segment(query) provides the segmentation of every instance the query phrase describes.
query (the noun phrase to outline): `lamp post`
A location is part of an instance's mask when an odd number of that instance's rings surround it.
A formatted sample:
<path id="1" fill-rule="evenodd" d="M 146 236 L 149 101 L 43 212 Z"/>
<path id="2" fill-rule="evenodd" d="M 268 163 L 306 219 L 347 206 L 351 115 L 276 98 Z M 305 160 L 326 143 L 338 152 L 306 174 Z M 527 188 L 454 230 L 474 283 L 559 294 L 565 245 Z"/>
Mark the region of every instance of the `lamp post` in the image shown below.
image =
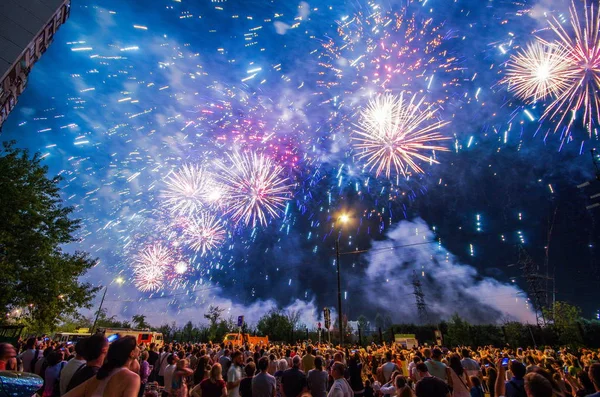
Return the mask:
<path id="1" fill-rule="evenodd" d="M 340 265 L 339 237 L 335 242 L 336 252 L 336 259 L 337 281 L 337 288 L 338 310 L 338 325 L 340 333 L 340 345 L 343 346 L 344 341 L 344 337 L 342 315 L 342 309 L 341 288 Z"/>
<path id="2" fill-rule="evenodd" d="M 342 307 L 341 288 L 341 283 L 340 260 L 340 251 L 339 247 L 340 239 L 340 234 L 335 242 L 336 256 L 337 285 L 338 312 L 338 324 L 340 335 L 340 346 L 343 346 L 344 342 L 343 315 Z M 347 214 L 343 214 L 338 219 L 342 224 L 346 224 L 349 220 L 349 216 Z"/>

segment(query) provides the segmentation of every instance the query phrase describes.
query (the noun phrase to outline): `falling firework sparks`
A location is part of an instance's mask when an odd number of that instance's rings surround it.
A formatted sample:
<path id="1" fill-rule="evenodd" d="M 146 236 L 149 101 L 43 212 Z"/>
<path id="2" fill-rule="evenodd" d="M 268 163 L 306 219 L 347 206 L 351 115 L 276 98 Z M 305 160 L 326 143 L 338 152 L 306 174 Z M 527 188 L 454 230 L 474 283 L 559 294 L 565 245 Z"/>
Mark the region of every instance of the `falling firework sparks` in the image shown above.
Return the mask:
<path id="1" fill-rule="evenodd" d="M 184 229 L 184 236 L 189 247 L 198 252 L 200 252 L 204 255 L 209 251 L 221 245 L 225 238 L 225 231 L 221 223 L 215 216 L 204 213 L 197 217 L 192 217 L 187 223 Z"/>
<path id="2" fill-rule="evenodd" d="M 521 52 L 511 57 L 507 67 L 506 78 L 502 81 L 508 84 L 509 91 L 513 91 L 518 98 L 535 102 L 550 97 L 557 97 L 568 88 L 572 76 L 571 63 L 567 51 L 558 46 L 537 41 L 530 44 Z"/>
<path id="3" fill-rule="evenodd" d="M 167 187 L 163 192 L 164 204 L 173 214 L 183 216 L 195 214 L 206 205 L 211 203 L 219 198 L 218 190 L 215 185 L 214 181 L 205 169 L 196 165 L 184 165 L 181 169 L 169 176 L 166 182 Z"/>
<path id="4" fill-rule="evenodd" d="M 277 218 L 290 194 L 290 187 L 282 174 L 283 168 L 275 163 L 270 159 L 256 152 L 241 154 L 237 152 L 229 156 L 230 166 L 220 162 L 218 165 L 222 172 L 222 181 L 225 187 L 226 196 L 228 201 L 228 211 L 236 223 L 242 223 L 247 226 L 266 225 L 269 217 Z"/>
<path id="5" fill-rule="evenodd" d="M 162 287 L 165 277 L 165 273 L 167 269 L 173 261 L 172 255 L 167 248 L 159 244 L 155 244 L 145 248 L 138 256 L 135 262 L 133 270 L 135 278 L 134 281 L 137 288 L 141 291 L 145 292 L 158 290 Z"/>
<path id="6" fill-rule="evenodd" d="M 352 16 L 346 16 L 338 21 L 338 35 L 329 37 L 323 45 L 324 51 L 321 56 L 320 66 L 329 70 L 324 79 L 317 82 L 330 89 L 337 86 L 343 86 L 345 91 L 348 90 L 347 82 L 353 81 L 352 86 L 358 91 L 368 92 L 374 89 L 389 89 L 400 86 L 404 90 L 412 90 L 417 86 L 421 87 L 426 86 L 430 89 L 435 75 L 444 76 L 440 78 L 446 88 L 459 84 L 452 72 L 459 70 L 456 57 L 443 46 L 444 42 L 453 38 L 452 34 L 444 34 L 443 25 L 436 25 L 433 18 L 420 18 L 406 9 L 401 12 L 389 11 L 372 1 L 368 7 Z M 443 101 L 442 96 L 436 100 Z M 344 101 L 343 96 L 339 100 Z"/>
<path id="7" fill-rule="evenodd" d="M 583 116 L 582 121 L 591 137 L 593 125 L 600 122 L 600 14 L 593 4 L 588 7 L 587 1 L 584 1 L 584 20 L 581 21 L 575 2 L 572 2 L 570 9 L 570 21 L 573 31 L 569 34 L 557 19 L 549 22 L 551 27 L 558 37 L 557 44 L 562 50 L 568 54 L 571 77 L 568 83 L 555 100 L 546 109 L 544 116 L 554 117 L 560 113 L 560 119 L 556 129 L 561 125 L 569 113 L 573 112 L 568 124 L 569 130 L 576 118 L 576 112 L 583 110 Z"/>
<path id="8" fill-rule="evenodd" d="M 432 150 L 448 151 L 445 147 L 428 143 L 448 139 L 440 134 L 438 130 L 449 123 L 440 121 L 428 123 L 433 117 L 436 111 L 430 105 L 421 111 L 424 99 L 417 100 L 415 95 L 409 100 L 405 100 L 403 91 L 399 96 L 383 95 L 369 102 L 368 108 L 361 113 L 361 123 L 355 131 L 354 142 L 354 147 L 357 151 L 360 160 L 366 159 L 365 166 L 371 170 L 376 169 L 376 177 L 384 171 L 387 178 L 393 173 L 405 175 L 411 170 L 418 174 L 424 172 L 416 160 L 425 162 L 438 163 L 438 161 L 421 153 L 425 150 Z"/>

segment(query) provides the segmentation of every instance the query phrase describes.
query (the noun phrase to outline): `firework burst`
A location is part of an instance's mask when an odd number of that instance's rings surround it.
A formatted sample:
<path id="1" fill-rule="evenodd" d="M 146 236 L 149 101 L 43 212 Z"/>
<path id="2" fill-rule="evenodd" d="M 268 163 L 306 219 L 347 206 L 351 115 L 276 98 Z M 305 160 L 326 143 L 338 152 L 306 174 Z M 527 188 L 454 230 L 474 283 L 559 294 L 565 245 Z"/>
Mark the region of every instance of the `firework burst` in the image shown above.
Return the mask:
<path id="1" fill-rule="evenodd" d="M 558 37 L 557 45 L 568 54 L 570 68 L 573 75 L 567 87 L 560 94 L 555 101 L 547 107 L 544 116 L 553 117 L 561 113 L 559 125 L 564 121 L 568 113 L 572 110 L 573 114 L 568 124 L 569 129 L 575 120 L 575 112 L 583 110 L 583 123 L 591 136 L 592 126 L 600 121 L 600 14 L 594 4 L 588 5 L 587 0 L 583 2 L 584 14 L 582 22 L 575 2 L 572 2 L 570 9 L 570 21 L 572 29 L 571 33 L 567 32 L 560 22 L 555 19 L 549 24 Z"/>
<path id="2" fill-rule="evenodd" d="M 512 57 L 508 64 L 506 76 L 502 81 L 508 85 L 508 90 L 514 92 L 516 96 L 524 100 L 534 102 L 551 97 L 557 97 L 568 88 L 572 76 L 571 63 L 566 50 L 561 47 L 540 41 L 536 41 L 530 44 L 522 51 Z"/>
<path id="3" fill-rule="evenodd" d="M 200 216 L 191 218 L 187 223 L 184 229 L 184 237 L 188 246 L 197 252 L 201 251 L 203 255 L 209 251 L 221 245 L 225 238 L 225 231 L 220 220 L 218 220 L 216 216 L 203 213 Z"/>
<path id="4" fill-rule="evenodd" d="M 237 152 L 228 156 L 231 164 L 217 163 L 222 172 L 221 176 L 222 182 L 225 187 L 225 196 L 228 202 L 227 212 L 231 214 L 232 219 L 237 223 L 242 223 L 247 226 L 266 225 L 268 217 L 277 218 L 290 194 L 290 187 L 286 178 L 282 176 L 283 168 L 275 163 L 270 159 L 261 154 L 254 152 L 241 154 Z"/>
<path id="5" fill-rule="evenodd" d="M 352 16 L 346 16 L 337 22 L 338 26 L 338 36 L 330 36 L 326 42 L 322 43 L 323 50 L 320 54 L 319 66 L 326 69 L 318 83 L 330 91 L 336 87 L 341 88 L 334 100 L 346 102 L 348 92 L 357 92 L 369 96 L 371 92 L 383 89 L 401 90 L 415 92 L 425 89 L 430 90 L 434 80 L 440 82 L 438 89 L 448 90 L 459 83 L 460 79 L 454 72 L 459 72 L 458 60 L 443 44 L 454 37 L 441 25 L 437 25 L 433 18 L 425 18 L 417 17 L 416 8 L 408 7 L 398 12 L 387 11 L 376 2 L 369 2 L 368 6 Z M 439 96 L 435 101 L 446 101 L 445 97 Z"/>
<path id="6" fill-rule="evenodd" d="M 167 178 L 166 187 L 162 194 L 164 200 L 164 204 L 173 215 L 189 216 L 198 212 L 207 205 L 216 201 L 220 197 L 219 190 L 212 177 L 203 167 L 195 165 L 184 165 L 181 169 L 175 172 Z"/>
<path id="7" fill-rule="evenodd" d="M 181 275 L 185 274 L 188 270 L 188 264 L 185 262 L 181 261 L 174 265 L 174 270 L 176 274 Z"/>
<path id="8" fill-rule="evenodd" d="M 404 97 L 404 91 L 399 96 L 387 95 L 382 95 L 370 101 L 367 107 L 361 114 L 361 122 L 352 138 L 356 142 L 352 145 L 358 153 L 358 158 L 365 161 L 365 165 L 371 172 L 374 168 L 378 177 L 383 171 L 388 179 L 392 173 L 405 175 L 411 170 L 416 173 L 424 173 L 417 161 L 439 163 L 433 157 L 424 155 L 422 151 L 436 150 L 447 151 L 445 147 L 429 143 L 448 139 L 440 134 L 438 130 L 449 123 L 440 121 L 429 122 L 434 116 L 436 111 L 430 105 L 421 110 L 425 98 L 418 100 L 415 94 L 408 101 Z"/>
<path id="9" fill-rule="evenodd" d="M 166 276 L 166 272 L 173 262 L 173 256 L 167 248 L 160 244 L 154 244 L 146 248 L 138 254 L 134 264 L 134 283 L 139 290 L 144 292 L 155 291 L 159 290 L 162 286 Z"/>

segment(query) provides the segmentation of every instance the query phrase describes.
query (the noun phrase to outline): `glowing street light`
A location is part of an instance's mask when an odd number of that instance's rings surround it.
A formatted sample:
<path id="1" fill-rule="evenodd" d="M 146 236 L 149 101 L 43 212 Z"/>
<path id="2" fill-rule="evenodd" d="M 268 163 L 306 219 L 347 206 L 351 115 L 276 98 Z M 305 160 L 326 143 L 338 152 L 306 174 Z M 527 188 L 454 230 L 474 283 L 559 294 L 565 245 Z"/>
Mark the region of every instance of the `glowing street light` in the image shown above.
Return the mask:
<path id="1" fill-rule="evenodd" d="M 340 251 L 339 247 L 340 239 L 340 234 L 335 242 L 336 254 L 336 259 L 337 281 L 338 297 L 338 327 L 340 334 L 340 346 L 343 346 L 344 341 L 343 318 L 342 306 L 341 289 L 341 284 L 340 261 Z M 338 217 L 338 221 L 343 225 L 347 225 L 351 218 L 347 213 L 343 213 Z"/>

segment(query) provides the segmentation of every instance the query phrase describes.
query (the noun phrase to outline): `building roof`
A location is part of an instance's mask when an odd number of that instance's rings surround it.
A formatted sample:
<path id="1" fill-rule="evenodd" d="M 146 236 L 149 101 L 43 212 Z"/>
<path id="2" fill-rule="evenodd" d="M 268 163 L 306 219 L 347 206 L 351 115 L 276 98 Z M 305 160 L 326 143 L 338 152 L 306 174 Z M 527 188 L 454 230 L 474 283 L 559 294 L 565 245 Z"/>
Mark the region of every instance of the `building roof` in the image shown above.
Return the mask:
<path id="1" fill-rule="evenodd" d="M 64 1 L 65 0 L 0 0 L 0 77 L 4 76 L 22 52 L 41 30 Z"/>

